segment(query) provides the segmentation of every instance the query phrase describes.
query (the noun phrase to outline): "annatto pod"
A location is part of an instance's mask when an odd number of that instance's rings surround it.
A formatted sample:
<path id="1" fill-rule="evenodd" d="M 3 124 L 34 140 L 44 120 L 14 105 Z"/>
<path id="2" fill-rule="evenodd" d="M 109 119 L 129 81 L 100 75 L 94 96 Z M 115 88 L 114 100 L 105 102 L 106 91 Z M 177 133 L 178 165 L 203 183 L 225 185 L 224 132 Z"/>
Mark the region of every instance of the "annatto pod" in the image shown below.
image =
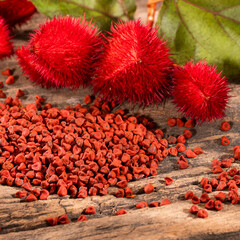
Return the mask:
<path id="1" fill-rule="evenodd" d="M 184 113 L 186 117 L 190 117 L 194 119 L 199 122 L 211 121 L 216 119 L 221 118 L 225 115 L 224 112 L 226 108 L 229 97 L 229 89 L 228 84 L 225 77 L 218 73 L 215 66 L 210 66 L 204 61 L 200 61 L 195 64 L 192 60 L 181 67 L 179 66 L 175 68 L 174 73 L 173 101 L 176 105 L 180 111 Z"/>
<path id="2" fill-rule="evenodd" d="M 15 27 L 16 25 L 20 25 L 24 23 L 31 18 L 31 17 L 36 11 L 36 9 L 34 5 L 28 0 L 3 0 L 1 1 L 0 2 L 0 16 L 5 19 L 6 23 L 10 26 L 8 27 Z"/>
<path id="3" fill-rule="evenodd" d="M 172 62 L 169 57 L 169 50 L 164 41 L 158 37 L 156 31 L 157 30 L 144 25 L 139 21 L 131 21 L 124 23 L 120 22 L 114 26 L 111 27 L 111 35 L 106 38 L 107 42 L 105 45 L 105 49 L 102 55 L 99 68 L 96 72 L 96 76 L 93 80 L 93 85 L 95 94 L 99 93 L 104 99 L 109 100 L 114 99 L 120 102 L 127 100 L 134 103 L 138 103 L 142 105 L 146 105 L 155 104 L 162 101 L 170 95 L 171 78 L 169 76 L 172 70 Z"/>
<path id="4" fill-rule="evenodd" d="M 32 35 L 29 44 L 25 47 L 23 47 L 17 51 L 19 62 L 24 72 L 28 75 L 31 80 L 45 87 L 67 87 L 76 88 L 82 85 L 87 85 L 91 77 L 93 70 L 96 66 L 98 57 L 102 47 L 102 39 L 98 30 L 91 22 L 87 22 L 84 18 L 60 17 L 47 21 Z"/>
<path id="5" fill-rule="evenodd" d="M 13 46 L 11 42 L 10 41 L 11 37 L 10 36 L 10 32 L 7 25 L 5 23 L 4 18 L 3 20 L 0 16 L 0 60 L 11 55 L 13 52 Z"/>

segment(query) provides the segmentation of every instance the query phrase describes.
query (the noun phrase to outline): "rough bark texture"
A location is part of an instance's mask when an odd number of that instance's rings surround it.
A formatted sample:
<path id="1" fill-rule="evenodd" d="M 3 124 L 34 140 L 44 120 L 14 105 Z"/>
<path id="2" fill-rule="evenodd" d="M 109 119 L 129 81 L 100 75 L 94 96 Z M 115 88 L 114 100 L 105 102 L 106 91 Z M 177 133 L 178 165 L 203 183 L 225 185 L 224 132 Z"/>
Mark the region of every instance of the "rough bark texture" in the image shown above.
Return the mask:
<path id="1" fill-rule="evenodd" d="M 153 178 L 147 178 L 134 182 L 129 183 L 136 197 L 130 199 L 122 198 L 116 198 L 113 194 L 117 190 L 111 187 L 109 195 L 103 197 L 97 196 L 80 199 L 72 199 L 68 197 L 60 198 L 56 195 L 51 195 L 48 200 L 29 203 L 23 202 L 13 196 L 19 188 L 0 186 L 0 226 L 2 230 L 0 234 L 0 239 L 87 239 L 185 239 L 240 239 L 240 219 L 237 213 L 240 209 L 239 205 L 226 204 L 221 212 L 209 211 L 209 217 L 205 219 L 197 218 L 188 212 L 192 202 L 184 200 L 184 194 L 189 190 L 193 190 L 199 197 L 202 191 L 198 181 L 204 176 L 211 177 L 211 162 L 213 158 L 222 159 L 233 155 L 233 146 L 240 145 L 240 113 L 238 108 L 240 104 L 240 85 L 231 85 L 232 89 L 230 105 L 224 120 L 232 122 L 232 129 L 225 133 L 219 130 L 221 121 L 194 127 L 194 135 L 187 143 L 187 147 L 192 149 L 196 146 L 201 146 L 205 153 L 190 161 L 190 167 L 185 170 L 179 170 L 176 162 L 177 158 L 168 157 L 160 163 L 158 175 Z M 80 89 L 73 92 L 67 89 L 56 90 L 52 89 L 43 89 L 39 86 L 36 86 L 23 76 L 14 56 L 0 63 L 0 71 L 10 68 L 15 70 L 13 75 L 17 77 L 14 85 L 4 86 L 3 91 L 14 98 L 16 89 L 21 88 L 27 95 L 22 99 L 23 104 L 33 103 L 36 94 L 43 96 L 47 101 L 58 107 L 63 108 L 69 105 L 73 106 L 78 103 L 82 103 L 86 94 L 91 93 L 91 89 Z M 168 128 L 166 122 L 168 117 L 180 117 L 170 100 L 163 106 L 142 109 L 123 104 L 120 108 L 128 108 L 132 114 L 141 114 L 151 117 L 164 131 L 166 135 L 183 133 L 184 128 Z M 45 19 L 40 15 L 36 15 L 31 22 L 15 32 L 14 44 L 18 47 L 25 43 L 29 32 Z M 173 204 L 156 208 L 137 209 L 135 205 L 142 201 L 159 201 L 167 197 Z M 46 218 L 52 216 L 59 216 L 67 212 L 71 222 L 67 225 L 48 227 L 46 223 Z M 89 222 L 76 222 L 76 220 L 86 207 L 94 205 L 98 214 L 89 217 Z M 156 190 L 148 195 L 143 193 L 143 188 L 148 183 L 152 183 Z M 222 146 L 219 141 L 224 134 L 231 139 L 231 144 L 227 146 Z M 172 185 L 166 186 L 164 180 L 165 176 L 171 176 L 174 180 Z M 124 207 L 127 211 L 126 215 L 114 216 L 115 212 Z M 232 164 L 240 169 L 239 162 Z M 4 81 L 4 76 L 1 76 L 1 81 Z"/>

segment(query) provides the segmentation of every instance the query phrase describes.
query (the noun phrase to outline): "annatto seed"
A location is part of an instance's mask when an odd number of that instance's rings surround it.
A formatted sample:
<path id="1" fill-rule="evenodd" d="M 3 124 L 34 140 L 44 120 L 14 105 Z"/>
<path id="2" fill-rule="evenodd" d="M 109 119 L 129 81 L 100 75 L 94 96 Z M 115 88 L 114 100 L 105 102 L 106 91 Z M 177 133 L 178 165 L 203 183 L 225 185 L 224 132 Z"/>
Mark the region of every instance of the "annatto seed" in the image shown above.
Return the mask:
<path id="1" fill-rule="evenodd" d="M 154 191 L 154 187 L 150 184 L 147 184 L 144 188 L 144 192 L 148 194 L 152 193 Z"/>
<path id="2" fill-rule="evenodd" d="M 127 211 L 123 208 L 119 210 L 114 214 L 117 215 L 122 215 L 127 213 Z"/>
<path id="3" fill-rule="evenodd" d="M 218 211 L 222 210 L 223 206 L 222 202 L 220 200 L 216 200 L 214 203 L 216 211 L 217 210 Z"/>
<path id="4" fill-rule="evenodd" d="M 209 195 L 205 192 L 201 195 L 200 200 L 203 204 L 204 203 L 208 202 L 210 198 L 209 199 Z M 206 186 L 206 185 L 205 184 L 205 186 Z"/>
<path id="5" fill-rule="evenodd" d="M 94 206 L 90 206 L 85 210 L 85 214 L 93 215 L 96 214 L 96 210 L 95 210 Z"/>
<path id="6" fill-rule="evenodd" d="M 140 209 L 140 208 L 144 208 L 148 207 L 148 206 L 147 202 L 141 202 L 137 204 L 136 207 Z"/>
<path id="7" fill-rule="evenodd" d="M 230 140 L 225 136 L 224 135 L 221 139 L 221 144 L 224 146 L 226 146 L 230 144 Z"/>
<path id="8" fill-rule="evenodd" d="M 47 223 L 51 226 L 53 226 L 57 225 L 58 221 L 58 217 L 49 217 L 46 219 Z"/>
<path id="9" fill-rule="evenodd" d="M 220 129 L 223 131 L 229 131 L 231 128 L 230 124 L 227 122 L 225 121 L 221 123 Z"/>
<path id="10" fill-rule="evenodd" d="M 65 214 L 59 217 L 58 218 L 58 223 L 63 224 L 68 224 L 69 223 L 69 219 L 67 214 Z"/>
<path id="11" fill-rule="evenodd" d="M 170 177 L 166 177 L 164 178 L 165 180 L 165 184 L 168 185 L 172 184 L 173 183 L 173 179 Z"/>
<path id="12" fill-rule="evenodd" d="M 192 205 L 192 206 L 189 211 L 189 212 L 193 214 L 197 214 L 199 210 L 199 209 L 196 205 Z"/>
<path id="13" fill-rule="evenodd" d="M 195 195 L 193 195 L 192 199 L 192 203 L 195 204 L 199 204 L 200 203 L 200 199 Z"/>
<path id="14" fill-rule="evenodd" d="M 189 191 L 185 193 L 185 198 L 186 200 L 194 198 L 193 197 L 194 193 L 191 191 Z"/>
<path id="15" fill-rule="evenodd" d="M 83 214 L 79 216 L 77 220 L 78 222 L 87 221 L 88 221 L 87 217 Z"/>
<path id="16" fill-rule="evenodd" d="M 171 204 L 171 203 L 168 199 L 164 199 L 160 202 L 160 206 L 167 205 Z"/>
<path id="17" fill-rule="evenodd" d="M 202 209 L 200 209 L 197 214 L 197 217 L 201 218 L 205 218 L 208 217 L 208 212 L 206 210 Z"/>
<path id="18" fill-rule="evenodd" d="M 226 194 L 222 192 L 219 192 L 218 194 L 214 196 L 216 199 L 222 201 L 220 202 L 224 202 L 226 198 Z"/>

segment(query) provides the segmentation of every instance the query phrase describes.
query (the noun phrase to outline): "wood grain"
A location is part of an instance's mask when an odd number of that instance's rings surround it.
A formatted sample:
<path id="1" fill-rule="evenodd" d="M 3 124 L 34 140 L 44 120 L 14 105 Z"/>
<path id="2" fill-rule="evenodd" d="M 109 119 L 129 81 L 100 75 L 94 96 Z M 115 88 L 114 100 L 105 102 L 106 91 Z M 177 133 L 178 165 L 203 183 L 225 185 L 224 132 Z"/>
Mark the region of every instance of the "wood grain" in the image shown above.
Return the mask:
<path id="1" fill-rule="evenodd" d="M 231 84 L 232 90 L 229 106 L 224 119 L 231 122 L 232 129 L 224 134 L 232 140 L 230 146 L 222 146 L 220 142 L 223 132 L 219 129 L 221 120 L 208 124 L 203 124 L 194 128 L 194 136 L 187 142 L 186 146 L 191 149 L 197 146 L 201 146 L 205 153 L 190 161 L 190 167 L 185 170 L 178 170 L 177 157 L 168 157 L 159 164 L 158 175 L 153 178 L 147 178 L 134 182 L 130 182 L 129 185 L 137 196 L 130 199 L 114 197 L 117 188 L 110 188 L 110 194 L 104 197 L 96 196 L 83 199 L 72 199 L 68 197 L 60 198 L 56 195 L 52 195 L 48 200 L 29 203 L 23 202 L 13 196 L 19 188 L 0 186 L 0 226 L 2 230 L 0 234 L 0 239 L 102 239 L 191 239 L 240 239 L 240 218 L 238 217 L 239 205 L 226 204 L 221 212 L 209 211 L 208 219 L 200 219 L 188 213 L 192 203 L 182 199 L 186 191 L 193 190 L 199 197 L 202 192 L 199 181 L 203 176 L 211 177 L 211 162 L 213 158 L 222 159 L 233 155 L 233 146 L 240 145 L 240 115 L 239 111 L 240 101 L 240 86 Z M 9 95 L 14 97 L 16 89 L 21 88 L 27 95 L 22 99 L 23 104 L 32 103 L 36 94 L 40 95 L 55 106 L 63 108 L 68 105 L 83 104 L 84 95 L 91 93 L 91 89 L 80 89 L 74 92 L 67 89 L 56 90 L 52 89 L 46 89 L 36 86 L 23 76 L 21 70 L 17 64 L 16 56 L 0 63 L 0 72 L 6 68 L 15 69 L 16 83 L 2 88 Z M 130 114 L 141 114 L 152 118 L 164 131 L 166 136 L 181 134 L 185 128 L 168 128 L 166 122 L 167 118 L 181 116 L 169 100 L 165 105 L 142 109 L 125 104 L 119 107 L 130 109 Z M 43 21 L 42 15 L 37 15 L 31 22 L 20 30 L 16 31 L 14 41 L 16 47 L 26 43 L 26 34 Z M 51 216 L 60 216 L 66 212 L 71 220 L 70 224 L 63 226 L 48 227 L 45 220 Z M 173 204 L 156 208 L 136 209 L 135 205 L 142 201 L 160 201 L 164 198 L 168 198 Z M 89 217 L 89 221 L 77 223 L 76 218 L 90 205 L 96 206 L 97 214 Z M 149 183 L 153 184 L 155 191 L 149 195 L 143 193 L 143 187 Z M 171 176 L 174 180 L 172 185 L 166 186 L 164 182 L 164 176 Z M 114 216 L 115 212 L 124 207 L 127 211 L 126 215 Z M 239 161 L 233 164 L 240 170 Z M 0 81 L 5 81 L 2 75 Z M 217 193 L 212 193 L 211 196 Z"/>

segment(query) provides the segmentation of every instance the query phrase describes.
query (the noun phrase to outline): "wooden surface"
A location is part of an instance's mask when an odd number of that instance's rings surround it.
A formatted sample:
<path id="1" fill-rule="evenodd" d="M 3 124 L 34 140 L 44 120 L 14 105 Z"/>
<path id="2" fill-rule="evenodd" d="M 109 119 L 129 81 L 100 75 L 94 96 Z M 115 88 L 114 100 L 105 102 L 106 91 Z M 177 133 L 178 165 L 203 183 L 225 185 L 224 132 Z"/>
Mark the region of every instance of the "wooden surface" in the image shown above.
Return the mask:
<path id="1" fill-rule="evenodd" d="M 102 197 L 96 196 L 83 199 L 72 199 L 68 197 L 61 198 L 56 195 L 51 195 L 48 200 L 29 203 L 23 202 L 13 196 L 19 188 L 14 187 L 0 186 L 0 226 L 2 230 L 0 234 L 0 239 L 87 239 L 147 239 L 240 239 L 240 220 L 239 215 L 240 205 L 225 204 L 222 212 L 208 211 L 209 215 L 208 219 L 199 219 L 189 213 L 191 202 L 182 199 L 186 191 L 193 190 L 199 197 L 202 192 L 199 181 L 203 176 L 208 177 L 212 176 L 211 171 L 211 162 L 213 158 L 221 159 L 233 156 L 232 147 L 240 144 L 240 114 L 239 110 L 240 102 L 240 85 L 231 85 L 232 89 L 230 107 L 227 111 L 224 120 L 231 121 L 232 129 L 224 134 L 231 139 L 231 143 L 228 147 L 220 145 L 220 139 L 223 134 L 219 129 L 221 121 L 194 127 L 194 135 L 187 143 L 187 147 L 192 149 L 196 146 L 201 146 L 205 153 L 190 161 L 190 167 L 185 170 L 179 170 L 175 157 L 167 157 L 160 163 L 158 175 L 153 178 L 147 178 L 128 183 L 137 196 L 131 199 L 117 198 L 112 194 L 116 191 L 115 187 L 110 189 L 110 194 Z M 16 89 L 21 88 L 26 94 L 22 101 L 24 104 L 33 103 L 36 94 L 43 96 L 47 101 L 58 107 L 64 108 L 68 105 L 82 104 L 85 94 L 91 93 L 91 89 L 80 89 L 73 92 L 67 89 L 60 90 L 44 89 L 31 83 L 27 78 L 23 76 L 15 57 L 0 62 L 0 72 L 6 68 L 15 69 L 14 74 L 17 78 L 14 85 L 5 86 L 3 90 L 9 95 L 14 97 Z M 143 114 L 151 117 L 164 131 L 166 135 L 183 133 L 184 128 L 169 128 L 166 124 L 167 117 L 181 117 L 170 101 L 163 106 L 142 109 L 126 105 L 120 107 L 129 108 L 131 114 Z M 41 16 L 35 16 L 31 22 L 15 32 L 14 44 L 17 48 L 26 42 L 28 33 L 45 19 Z M 167 197 L 173 204 L 156 208 L 136 209 L 135 204 L 142 201 L 159 201 Z M 50 227 L 46 224 L 46 217 L 57 216 L 67 213 L 71 220 L 70 224 Z M 96 207 L 97 214 L 89 217 L 89 222 L 75 222 L 78 217 L 86 207 L 92 205 Z M 143 188 L 148 183 L 152 183 L 156 190 L 150 194 L 143 194 Z M 174 178 L 174 183 L 167 187 L 164 182 L 165 175 Z M 127 211 L 126 215 L 114 216 L 115 212 L 124 207 Z M 232 165 L 240 169 L 239 161 Z M 0 76 L 0 81 L 4 81 L 4 77 Z M 216 192 L 209 195 L 213 196 Z"/>

